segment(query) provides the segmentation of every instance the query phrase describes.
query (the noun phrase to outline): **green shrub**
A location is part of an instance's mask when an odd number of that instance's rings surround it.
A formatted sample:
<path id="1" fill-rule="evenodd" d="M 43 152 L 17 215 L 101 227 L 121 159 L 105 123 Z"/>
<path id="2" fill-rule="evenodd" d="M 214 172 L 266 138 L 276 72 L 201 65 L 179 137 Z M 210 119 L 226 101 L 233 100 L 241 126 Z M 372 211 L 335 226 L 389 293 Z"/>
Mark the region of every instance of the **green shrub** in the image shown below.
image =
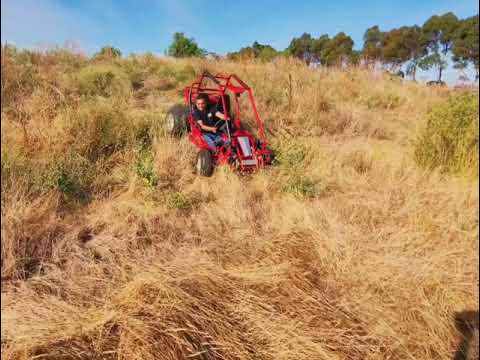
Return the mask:
<path id="1" fill-rule="evenodd" d="M 128 125 L 131 129 L 131 137 L 129 140 L 134 148 L 144 150 L 150 150 L 150 148 L 156 135 L 162 130 L 162 124 L 157 120 L 163 116 L 163 113 L 159 111 L 137 111 L 133 110 L 128 112 L 126 116 Z"/>
<path id="2" fill-rule="evenodd" d="M 467 92 L 448 98 L 446 102 L 431 110 L 426 117 L 427 122 L 425 127 L 416 138 L 414 156 L 417 163 L 422 167 L 431 169 L 438 168 L 442 171 L 451 173 L 466 172 L 478 175 L 479 159 L 478 155 L 479 147 L 479 115 L 478 92 Z"/>
<path id="3" fill-rule="evenodd" d="M 278 150 L 276 148 L 276 160 L 278 164 L 286 168 L 294 168 L 301 165 L 306 157 L 307 151 L 306 147 L 302 144 L 294 142 L 287 142 L 281 146 Z"/>
<path id="4" fill-rule="evenodd" d="M 315 182 L 308 178 L 304 176 L 300 175 L 294 175 L 289 178 L 287 182 L 282 189 L 282 191 L 288 193 L 292 194 L 297 197 L 301 198 L 305 197 L 309 198 L 317 196 L 316 186 Z"/>
<path id="5" fill-rule="evenodd" d="M 122 54 L 120 50 L 114 47 L 110 46 L 103 46 L 100 51 L 94 55 L 94 58 L 104 58 L 108 59 L 113 58 L 111 59 L 117 58 L 121 58 Z"/>
<path id="6" fill-rule="evenodd" d="M 93 164 L 75 152 L 66 152 L 68 153 L 57 156 L 51 158 L 44 171 L 44 183 L 47 189 L 55 190 L 60 192 L 64 195 L 66 199 L 73 199 L 86 200 L 90 192 L 94 174 Z"/>
<path id="7" fill-rule="evenodd" d="M 21 191 L 24 195 L 35 197 L 53 191 L 57 191 L 61 193 L 66 200 L 87 200 L 94 189 L 92 185 L 96 176 L 102 176 L 96 164 L 89 161 L 73 150 L 62 152 L 52 153 L 47 158 L 39 159 L 26 154 L 16 152 L 12 149 L 7 149 L 3 148 L 1 158 L 2 196 L 8 196 L 11 192 Z"/>
<path id="8" fill-rule="evenodd" d="M 192 81 L 197 75 L 195 69 L 192 65 L 188 64 L 186 64 L 172 71 L 173 76 L 177 81 L 178 82 L 182 83 L 188 81 Z"/>
<path id="9" fill-rule="evenodd" d="M 93 161 L 110 156 L 119 151 L 129 148 L 148 150 L 152 143 L 154 136 L 159 130 L 158 113 L 154 112 L 128 111 L 128 107 L 111 99 L 90 99 L 75 109 L 70 109 L 61 114 L 62 118 L 57 119 L 64 128 L 63 142 L 65 146 L 72 147 L 82 155 Z"/>
<path id="10" fill-rule="evenodd" d="M 143 181 L 146 186 L 151 187 L 156 187 L 159 181 L 159 177 L 156 173 L 154 167 L 153 161 L 153 157 L 151 153 L 147 151 L 140 151 L 137 157 L 137 160 L 135 166 L 135 171 L 138 177 Z"/>
<path id="11" fill-rule="evenodd" d="M 185 77 L 184 71 L 179 70 L 175 68 L 170 64 L 161 59 L 150 54 L 140 56 L 134 55 L 130 56 L 124 61 L 122 63 L 122 68 L 127 75 L 131 83 L 132 88 L 135 90 L 141 89 L 145 85 L 144 81 L 151 82 L 150 87 L 157 88 L 160 90 L 166 90 L 174 88 L 179 79 L 184 79 Z"/>
<path id="12" fill-rule="evenodd" d="M 35 178 L 32 165 L 28 158 L 22 154 L 17 153 L 5 145 L 2 145 L 1 160 L 1 181 L 2 197 L 11 190 L 13 190 L 22 188 L 28 190 L 34 188 Z"/>
<path id="13" fill-rule="evenodd" d="M 127 97 L 130 91 L 130 82 L 127 76 L 120 67 L 113 65 L 100 63 L 98 64 L 92 64 L 83 68 L 72 77 L 73 86 L 80 95 L 87 96 L 96 96 L 109 97 L 113 96 L 117 97 Z"/>
<path id="14" fill-rule="evenodd" d="M 64 113 L 65 118 L 64 125 L 66 128 L 66 132 L 64 141 L 67 142 L 69 147 L 73 147 L 79 154 L 93 161 L 112 155 L 113 153 L 122 149 L 131 141 L 135 131 L 129 118 L 126 116 L 123 108 L 113 102 L 105 101 L 90 101 L 83 104 L 77 109 Z"/>
<path id="15" fill-rule="evenodd" d="M 134 125 L 136 125 L 134 130 L 135 132 L 134 137 L 135 135 L 135 140 L 142 149 L 147 149 L 151 146 L 152 142 L 152 123 L 151 123 L 147 121 L 141 121 Z"/>
<path id="16" fill-rule="evenodd" d="M 15 108 L 18 103 L 23 99 L 31 95 L 40 82 L 40 76 L 37 68 L 33 63 L 35 55 L 33 52 L 25 50 L 19 52 L 16 48 L 9 46 L 2 46 L 1 53 L 2 60 L 1 73 L 1 102 L 2 112 L 11 108 Z"/>
<path id="17" fill-rule="evenodd" d="M 184 194 L 180 192 L 173 192 L 166 195 L 166 204 L 169 209 L 187 210 L 191 208 L 192 204 L 192 201 Z"/>
<path id="18" fill-rule="evenodd" d="M 382 93 L 378 94 L 370 95 L 365 98 L 363 98 L 361 102 L 366 105 L 368 109 L 373 110 L 378 109 L 393 110 L 399 106 L 403 103 L 404 99 L 397 95 L 390 93 Z"/>

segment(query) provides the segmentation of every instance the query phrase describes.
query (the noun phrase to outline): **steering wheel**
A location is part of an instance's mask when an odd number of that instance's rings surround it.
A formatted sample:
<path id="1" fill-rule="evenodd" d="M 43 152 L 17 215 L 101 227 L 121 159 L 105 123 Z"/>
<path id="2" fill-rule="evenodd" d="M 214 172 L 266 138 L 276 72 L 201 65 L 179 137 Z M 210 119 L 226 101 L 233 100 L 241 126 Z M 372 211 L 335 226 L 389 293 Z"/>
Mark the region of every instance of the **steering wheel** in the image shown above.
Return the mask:
<path id="1" fill-rule="evenodd" d="M 225 132 L 227 129 L 228 124 L 227 121 L 223 120 L 219 120 L 215 125 L 215 126 L 217 129 L 217 131 Z"/>

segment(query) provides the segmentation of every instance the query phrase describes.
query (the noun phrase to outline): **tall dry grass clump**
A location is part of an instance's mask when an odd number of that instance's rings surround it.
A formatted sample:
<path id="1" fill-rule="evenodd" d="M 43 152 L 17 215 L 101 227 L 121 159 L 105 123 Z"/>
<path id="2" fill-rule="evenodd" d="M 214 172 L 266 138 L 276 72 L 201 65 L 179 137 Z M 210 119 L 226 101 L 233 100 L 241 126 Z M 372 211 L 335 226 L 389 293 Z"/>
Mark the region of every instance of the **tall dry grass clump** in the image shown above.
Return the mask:
<path id="1" fill-rule="evenodd" d="M 410 82 L 396 82 L 360 68 L 311 70 L 298 61 L 283 59 L 270 63 L 159 59 L 150 55 L 111 59 L 91 59 L 60 51 L 37 53 L 2 47 L 2 249 L 1 256 L 2 286 L 2 357 L 10 359 L 451 359 L 457 351 L 469 352 L 470 337 L 463 338 L 456 321 L 457 313 L 472 310 L 478 315 L 478 179 L 418 167 L 417 154 L 437 150 L 414 148 L 419 128 L 433 129 L 428 120 L 452 96 L 449 89 L 434 89 Z M 274 166 L 247 177 L 226 168 L 217 168 L 212 178 L 199 178 L 194 172 L 195 149 L 186 138 L 174 139 L 164 136 L 160 125 L 169 106 L 181 101 L 180 90 L 204 70 L 237 74 L 254 89 L 258 106 L 278 158 Z M 478 124 L 478 113 L 466 111 L 467 121 Z M 476 92 L 461 99 L 462 104 L 479 98 Z M 245 123 L 253 125 L 252 115 L 245 108 Z M 449 112 L 458 120 L 465 119 L 454 108 Z"/>
<path id="2" fill-rule="evenodd" d="M 416 143 L 415 156 L 418 163 L 423 166 L 432 168 L 439 167 L 444 171 L 457 172 L 463 171 L 478 177 L 479 157 L 479 111 L 478 94 L 471 92 L 465 92 L 452 97 L 439 107 L 434 109 L 429 113 L 426 127 L 419 135 Z"/>

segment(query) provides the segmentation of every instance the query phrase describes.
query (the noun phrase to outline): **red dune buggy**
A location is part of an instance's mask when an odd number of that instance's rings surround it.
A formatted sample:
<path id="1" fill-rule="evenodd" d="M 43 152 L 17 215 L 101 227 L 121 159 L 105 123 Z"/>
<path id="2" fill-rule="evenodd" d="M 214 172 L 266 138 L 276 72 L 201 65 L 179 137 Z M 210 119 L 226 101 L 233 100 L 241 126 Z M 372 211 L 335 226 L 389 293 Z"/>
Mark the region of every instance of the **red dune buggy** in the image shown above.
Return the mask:
<path id="1" fill-rule="evenodd" d="M 264 128 L 256 107 L 252 89 L 235 75 L 222 75 L 218 74 L 214 76 L 208 72 L 204 72 L 199 79 L 184 89 L 184 96 L 186 105 L 176 104 L 166 113 L 165 128 L 169 134 L 179 137 L 188 132 L 190 141 L 199 148 L 196 163 L 197 172 L 203 176 L 211 176 L 216 165 L 227 164 L 241 171 L 253 171 L 272 163 L 274 156 L 273 152 L 268 148 Z M 222 144 L 216 146 L 214 150 L 209 148 L 208 144 L 202 135 L 202 131 L 192 115 L 195 105 L 195 100 L 200 93 L 206 93 L 209 97 L 210 106 L 216 106 L 227 120 L 218 120 L 215 126 L 223 139 Z M 253 111 L 258 132 L 259 139 L 255 138 L 252 134 L 242 126 L 239 99 L 243 93 L 247 93 L 250 105 Z M 231 95 L 233 95 L 234 103 L 234 110 L 232 115 L 231 108 Z M 212 84 L 207 87 L 207 82 Z"/>

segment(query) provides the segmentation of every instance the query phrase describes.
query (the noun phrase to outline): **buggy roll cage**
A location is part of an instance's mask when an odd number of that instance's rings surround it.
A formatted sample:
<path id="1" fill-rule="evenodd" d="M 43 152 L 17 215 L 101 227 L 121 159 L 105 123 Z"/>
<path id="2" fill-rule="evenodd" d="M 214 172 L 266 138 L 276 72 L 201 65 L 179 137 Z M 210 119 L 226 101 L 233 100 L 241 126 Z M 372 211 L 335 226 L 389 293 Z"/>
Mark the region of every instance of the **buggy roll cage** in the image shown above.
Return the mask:
<path id="1" fill-rule="evenodd" d="M 225 92 L 228 91 L 232 92 L 235 96 L 235 114 L 234 125 L 236 128 L 240 128 L 240 105 L 238 99 L 243 92 L 247 92 L 255 117 L 256 124 L 258 129 L 260 138 L 262 143 L 262 147 L 266 148 L 267 142 L 265 132 L 262 121 L 258 113 L 252 89 L 234 74 L 227 76 L 221 74 L 213 75 L 209 71 L 204 71 L 197 82 L 192 83 L 192 85 L 185 89 L 185 96 L 189 106 L 190 113 L 193 113 L 193 97 L 197 97 L 199 93 L 205 93 L 209 95 L 215 95 L 220 96 L 225 117 L 229 117 L 228 110 L 225 99 Z M 203 84 L 206 79 L 209 79 L 213 81 L 217 87 L 207 87 Z"/>

